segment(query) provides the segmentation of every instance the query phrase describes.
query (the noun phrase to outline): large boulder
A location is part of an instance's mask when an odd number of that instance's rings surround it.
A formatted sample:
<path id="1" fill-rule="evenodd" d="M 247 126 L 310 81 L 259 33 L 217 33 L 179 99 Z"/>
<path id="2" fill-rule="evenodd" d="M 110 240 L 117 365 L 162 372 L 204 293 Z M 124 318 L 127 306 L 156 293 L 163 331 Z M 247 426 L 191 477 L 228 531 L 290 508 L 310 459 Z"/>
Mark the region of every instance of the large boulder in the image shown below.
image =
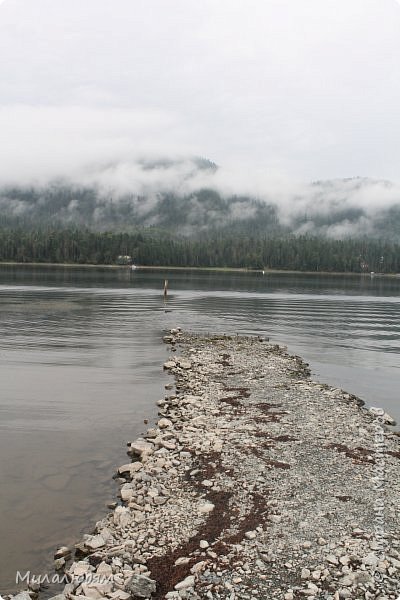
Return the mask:
<path id="1" fill-rule="evenodd" d="M 131 478 L 137 472 L 143 468 L 143 465 L 139 462 L 135 462 L 133 463 L 125 464 L 119 467 L 118 470 L 118 474 L 123 476 L 128 474 Z"/>
<path id="2" fill-rule="evenodd" d="M 63 547 L 58 548 L 54 555 L 54 558 L 57 559 L 69 557 L 72 554 L 71 549 L 65 546 L 61 546 Z"/>
<path id="3" fill-rule="evenodd" d="M 17 595 L 13 597 L 13 600 L 31 600 L 31 598 L 28 592 L 24 591 L 17 594 Z"/>
<path id="4" fill-rule="evenodd" d="M 149 599 L 156 591 L 156 581 L 142 575 L 135 575 L 128 581 L 125 587 L 127 591 L 131 593 L 134 598 L 142 598 Z"/>
<path id="5" fill-rule="evenodd" d="M 104 539 L 101 535 L 97 535 L 93 536 L 90 536 L 86 539 L 84 543 L 87 548 L 92 551 L 103 547 L 107 544 L 106 543 Z"/>
<path id="6" fill-rule="evenodd" d="M 129 447 L 129 453 L 135 456 L 142 457 L 151 454 L 153 451 L 153 445 L 141 438 L 138 438 L 136 441 L 131 443 Z"/>

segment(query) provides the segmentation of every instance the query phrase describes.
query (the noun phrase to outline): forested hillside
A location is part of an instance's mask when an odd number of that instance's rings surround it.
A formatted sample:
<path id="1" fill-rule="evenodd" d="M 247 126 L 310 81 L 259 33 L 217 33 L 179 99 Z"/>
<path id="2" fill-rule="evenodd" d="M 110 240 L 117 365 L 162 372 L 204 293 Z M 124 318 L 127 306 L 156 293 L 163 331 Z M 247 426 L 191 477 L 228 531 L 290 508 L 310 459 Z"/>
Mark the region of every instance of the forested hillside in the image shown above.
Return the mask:
<path id="1" fill-rule="evenodd" d="M 90 229 L 94 231 L 118 231 L 131 232 L 139 228 L 156 227 L 175 234 L 191 236 L 213 231 L 261 236 L 269 235 L 304 234 L 340 239 L 359 237 L 380 238 L 400 243 L 400 189 L 388 182 L 360 178 L 317 182 L 301 188 L 296 192 L 274 190 L 252 195 L 222 191 L 220 182 L 216 179 L 217 167 L 208 161 L 197 162 L 179 170 L 175 163 L 156 163 L 141 165 L 137 176 L 123 186 L 116 184 L 117 178 L 125 175 L 118 172 L 109 184 L 74 184 L 61 181 L 30 187 L 11 186 L 0 188 L 0 227 L 31 230 L 45 227 Z"/>
<path id="2" fill-rule="evenodd" d="M 280 226 L 276 207 L 248 197 L 234 196 L 225 199 L 216 191 L 209 189 L 203 189 L 184 196 L 168 192 L 160 192 L 152 196 L 126 195 L 115 197 L 100 192 L 94 188 L 77 188 L 60 184 L 54 184 L 45 188 L 9 188 L 0 192 L 0 227 L 16 227 L 28 229 L 46 225 L 58 228 L 67 226 L 88 227 L 97 231 L 108 230 L 121 230 L 128 231 L 140 226 L 145 227 L 153 226 L 189 235 L 197 230 L 222 229 L 232 228 L 245 230 L 254 227 L 259 231 L 282 231 L 286 228 Z"/>
<path id="3" fill-rule="evenodd" d="M 264 268 L 356 272 L 364 271 L 399 272 L 400 224 L 400 191 L 393 183 L 360 178 L 315 182 L 291 192 L 280 187 L 257 194 L 227 192 L 236 185 L 227 186 L 217 166 L 209 160 L 196 158 L 179 162 L 164 160 L 123 165 L 108 165 L 98 171 L 94 178 L 75 183 L 60 180 L 33 186 L 8 186 L 0 189 L 0 261 L 115 264 L 119 255 L 130 255 L 136 263 L 145 265 Z"/>

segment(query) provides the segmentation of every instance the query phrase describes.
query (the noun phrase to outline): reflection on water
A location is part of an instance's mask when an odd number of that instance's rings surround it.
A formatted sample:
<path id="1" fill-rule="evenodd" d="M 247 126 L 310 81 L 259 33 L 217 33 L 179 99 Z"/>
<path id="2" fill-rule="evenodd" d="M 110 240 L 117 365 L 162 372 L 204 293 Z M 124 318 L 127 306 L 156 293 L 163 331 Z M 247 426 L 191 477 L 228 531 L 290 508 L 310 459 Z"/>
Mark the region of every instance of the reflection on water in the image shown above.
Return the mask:
<path id="1" fill-rule="evenodd" d="M 143 419 L 156 416 L 155 402 L 162 393 L 166 377 L 160 368 L 167 352 L 160 342 L 163 329 L 178 325 L 191 330 L 266 334 L 273 341 L 287 344 L 291 350 L 304 356 L 320 378 L 359 394 L 371 403 L 383 406 L 400 420 L 397 384 L 400 364 L 399 279 L 361 276 L 333 276 L 245 273 L 216 273 L 192 271 L 130 271 L 126 269 L 4 267 L 0 267 L 0 484 L 2 492 L 0 496 L 0 591 L 11 589 L 16 570 L 28 570 L 39 574 L 50 567 L 51 554 L 56 544 L 73 542 L 88 524 L 103 514 L 105 504 L 114 493 L 111 476 L 118 463 L 125 460 L 124 443 L 144 430 Z M 169 278 L 170 291 L 166 310 L 162 294 L 164 278 Z"/>

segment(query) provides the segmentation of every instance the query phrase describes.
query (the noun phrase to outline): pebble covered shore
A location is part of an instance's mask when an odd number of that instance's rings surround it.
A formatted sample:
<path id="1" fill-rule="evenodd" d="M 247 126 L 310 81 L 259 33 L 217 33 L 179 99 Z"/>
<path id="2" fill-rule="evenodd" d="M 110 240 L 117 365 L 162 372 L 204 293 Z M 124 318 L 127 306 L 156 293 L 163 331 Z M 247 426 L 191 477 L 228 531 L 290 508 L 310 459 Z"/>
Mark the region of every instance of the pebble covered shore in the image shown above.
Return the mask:
<path id="1" fill-rule="evenodd" d="M 400 436 L 393 430 L 391 417 L 380 411 L 367 410 L 355 396 L 311 380 L 307 365 L 299 358 L 259 337 L 201 336 L 174 329 L 163 338 L 171 354 L 164 367 L 175 379 L 166 385 L 166 396 L 159 401 L 159 421 L 141 438 L 128 444 L 129 460 L 118 469 L 117 480 L 120 485 L 120 499 L 111 513 L 97 524 L 93 535 L 87 535 L 74 549 L 60 548 L 56 556 L 58 571 L 68 573 L 69 582 L 56 600 L 127 600 L 141 598 L 259 600 L 325 599 L 383 600 L 400 598 Z M 16 595 L 16 600 L 30 600 L 36 589 Z"/>

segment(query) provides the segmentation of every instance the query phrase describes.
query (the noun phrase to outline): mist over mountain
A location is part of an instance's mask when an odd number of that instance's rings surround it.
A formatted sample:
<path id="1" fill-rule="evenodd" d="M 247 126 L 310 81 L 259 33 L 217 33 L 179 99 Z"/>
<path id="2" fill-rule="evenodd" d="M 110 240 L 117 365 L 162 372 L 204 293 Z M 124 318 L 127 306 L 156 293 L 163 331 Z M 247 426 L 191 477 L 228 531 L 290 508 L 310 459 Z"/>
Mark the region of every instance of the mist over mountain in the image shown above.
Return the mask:
<path id="1" fill-rule="evenodd" d="M 358 178 L 317 181 L 306 185 L 269 180 L 268 176 L 252 179 L 251 175 L 226 171 L 208 159 L 197 158 L 183 159 L 142 159 L 105 164 L 88 167 L 72 179 L 63 178 L 39 184 L 3 186 L 0 190 L 0 227 L 22 227 L 26 229 L 48 226 L 55 227 L 86 227 L 95 231 L 130 231 L 138 228 L 151 227 L 186 236 L 194 236 L 206 231 L 218 230 L 256 235 L 281 234 L 288 233 L 318 235 L 335 239 L 365 236 L 400 241 L 400 187 L 388 181 Z"/>

